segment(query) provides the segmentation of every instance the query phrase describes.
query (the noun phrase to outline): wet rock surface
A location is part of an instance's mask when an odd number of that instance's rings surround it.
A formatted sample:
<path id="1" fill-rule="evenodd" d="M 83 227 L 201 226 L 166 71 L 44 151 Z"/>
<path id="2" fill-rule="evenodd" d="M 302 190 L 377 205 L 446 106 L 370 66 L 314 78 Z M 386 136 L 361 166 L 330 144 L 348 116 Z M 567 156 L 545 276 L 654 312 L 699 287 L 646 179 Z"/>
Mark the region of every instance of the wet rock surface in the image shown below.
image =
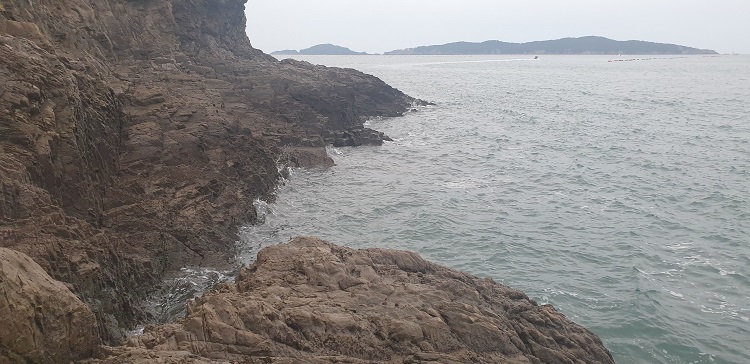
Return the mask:
<path id="1" fill-rule="evenodd" d="M 334 147 L 356 146 L 371 145 L 379 146 L 383 144 L 384 141 L 392 141 L 392 139 L 383 133 L 368 128 L 360 127 L 354 127 L 342 131 L 330 133 L 329 139 Z"/>
<path id="2" fill-rule="evenodd" d="M 125 347 L 112 348 L 103 363 L 122 363 L 131 355 L 141 355 L 147 349 L 164 355 L 195 355 L 194 361 L 295 363 L 569 363 L 613 363 L 610 354 L 595 335 L 567 319 L 549 305 L 538 305 L 518 290 L 431 263 L 410 252 L 379 249 L 356 250 L 334 245 L 318 239 L 301 237 L 288 243 L 266 248 L 259 252 L 257 262 L 242 271 L 234 284 L 222 286 L 189 304 L 187 317 L 180 323 L 148 328 L 143 335 L 132 338 Z"/>

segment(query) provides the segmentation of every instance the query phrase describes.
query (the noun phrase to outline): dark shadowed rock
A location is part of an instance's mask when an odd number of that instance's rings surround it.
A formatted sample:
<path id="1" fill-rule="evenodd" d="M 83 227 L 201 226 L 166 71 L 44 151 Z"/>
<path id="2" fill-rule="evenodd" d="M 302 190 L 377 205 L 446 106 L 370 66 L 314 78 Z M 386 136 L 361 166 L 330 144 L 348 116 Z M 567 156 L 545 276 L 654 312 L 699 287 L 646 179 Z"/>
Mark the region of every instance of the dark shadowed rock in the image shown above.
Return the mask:
<path id="1" fill-rule="evenodd" d="M 349 129 L 330 133 L 328 137 L 334 147 L 354 146 L 373 145 L 377 146 L 382 145 L 384 141 L 392 141 L 392 139 L 383 133 L 368 128 L 360 127 L 355 127 Z"/>
<path id="2" fill-rule="evenodd" d="M 187 317 L 181 323 L 148 328 L 146 333 L 130 340 L 127 347 L 112 349 L 106 363 L 119 363 L 130 354 L 150 350 L 163 353 L 188 352 L 207 360 L 238 362 L 311 363 L 613 363 L 611 355 L 594 334 L 568 320 L 550 305 L 538 305 L 518 290 L 431 263 L 410 252 L 379 249 L 356 250 L 338 246 L 313 238 L 298 238 L 289 243 L 266 248 L 259 252 L 256 263 L 242 271 L 234 285 L 225 285 L 189 304 Z"/>

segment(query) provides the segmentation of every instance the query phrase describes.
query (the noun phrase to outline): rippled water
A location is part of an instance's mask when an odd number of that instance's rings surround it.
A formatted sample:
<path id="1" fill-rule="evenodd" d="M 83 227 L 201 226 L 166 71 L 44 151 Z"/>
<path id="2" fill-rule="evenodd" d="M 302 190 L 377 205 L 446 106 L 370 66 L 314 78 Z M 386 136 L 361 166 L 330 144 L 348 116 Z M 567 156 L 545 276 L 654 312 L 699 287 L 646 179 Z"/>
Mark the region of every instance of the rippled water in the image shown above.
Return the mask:
<path id="1" fill-rule="evenodd" d="M 395 140 L 380 147 L 341 148 L 328 150 L 338 164 L 330 169 L 295 170 L 272 206 L 257 202 L 268 214 L 265 225 L 243 228 L 240 259 L 251 262 L 258 248 L 300 235 L 316 235 L 352 247 L 381 247 L 414 250 L 432 261 L 496 280 L 522 290 L 540 303 L 549 303 L 602 338 L 619 363 L 750 363 L 750 91 L 750 58 L 744 56 L 694 57 L 610 63 L 608 57 L 543 56 L 540 60 L 482 57 L 327 56 L 302 58 L 324 65 L 352 67 L 377 76 L 410 95 L 438 103 L 400 118 L 371 120 L 370 127 L 384 132 Z"/>

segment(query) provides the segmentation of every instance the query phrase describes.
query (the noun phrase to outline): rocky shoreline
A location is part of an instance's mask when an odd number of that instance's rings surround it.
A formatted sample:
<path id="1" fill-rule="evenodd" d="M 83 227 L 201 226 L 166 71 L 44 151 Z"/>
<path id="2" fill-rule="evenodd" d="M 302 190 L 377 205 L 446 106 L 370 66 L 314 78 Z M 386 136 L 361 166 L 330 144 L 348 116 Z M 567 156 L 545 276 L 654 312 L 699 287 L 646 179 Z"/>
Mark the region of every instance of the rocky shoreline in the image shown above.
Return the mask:
<path id="1" fill-rule="evenodd" d="M 238 226 L 257 219 L 251 202 L 259 197 L 269 201 L 280 178 L 279 166 L 325 166 L 333 163 L 324 150 L 326 144 L 347 145 L 378 144 L 388 137 L 361 126 L 368 117 L 402 115 L 417 101 L 373 77 L 354 70 L 330 68 L 292 60 L 279 61 L 253 48 L 245 33 L 244 0 L 43 0 L 31 2 L 9 0 L 0 4 L 0 164 L 0 294 L 0 362 L 60 362 L 110 356 L 121 362 L 164 362 L 146 341 L 148 336 L 179 344 L 157 348 L 177 359 L 166 362 L 254 361 L 253 356 L 229 358 L 230 342 L 192 338 L 183 323 L 154 329 L 129 347 L 102 349 L 101 344 L 120 345 L 125 331 L 150 318 L 142 303 L 165 275 L 187 265 L 226 267 L 232 259 Z M 226 356 L 186 349 L 175 338 L 183 334 L 195 343 L 224 345 Z M 295 357 L 307 348 L 299 342 L 293 351 L 269 351 L 267 356 Z M 326 346 L 310 346 L 319 358 L 325 358 Z M 241 288 L 221 287 L 205 298 Z M 343 352 L 338 355 L 366 360 L 380 360 Z M 271 331 L 258 334 L 275 343 Z M 393 351 L 393 358 L 404 358 L 405 351 Z M 282 358 L 271 362 L 294 362 Z"/>
<path id="2" fill-rule="evenodd" d="M 280 62 L 253 48 L 245 34 L 244 0 L 148 1 L 49 0 L 27 6 L 18 1 L 4 2 L 0 17 L 0 134 L 0 246 L 24 252 L 41 264 L 56 279 L 67 283 L 96 313 L 103 340 L 112 343 L 122 340 L 122 331 L 148 318 L 138 305 L 165 273 L 187 265 L 225 266 L 232 256 L 238 226 L 254 220 L 253 199 L 270 199 L 280 175 L 278 165 L 324 165 L 333 163 L 323 150 L 331 135 L 360 128 L 364 119 L 373 116 L 398 116 L 414 101 L 374 77 L 352 70 L 327 68 L 294 61 Z"/>
<path id="3" fill-rule="evenodd" d="M 381 249 L 356 250 L 339 246 L 314 238 L 300 237 L 288 243 L 264 248 L 253 265 L 242 270 L 234 283 L 221 285 L 190 303 L 185 318 L 176 323 L 147 327 L 143 334 L 135 336 L 121 346 L 98 346 L 93 329 L 96 324 L 94 314 L 65 286 L 49 277 L 40 266 L 24 254 L 0 247 L 0 287 L 6 294 L 7 305 L 0 305 L 0 324 L 18 335 L 0 337 L 0 362 L 66 362 L 77 359 L 90 364 L 147 363 L 530 363 L 614 363 L 609 352 L 594 334 L 567 319 L 550 305 L 538 305 L 520 291 L 480 278 L 431 263 L 410 252 Z"/>

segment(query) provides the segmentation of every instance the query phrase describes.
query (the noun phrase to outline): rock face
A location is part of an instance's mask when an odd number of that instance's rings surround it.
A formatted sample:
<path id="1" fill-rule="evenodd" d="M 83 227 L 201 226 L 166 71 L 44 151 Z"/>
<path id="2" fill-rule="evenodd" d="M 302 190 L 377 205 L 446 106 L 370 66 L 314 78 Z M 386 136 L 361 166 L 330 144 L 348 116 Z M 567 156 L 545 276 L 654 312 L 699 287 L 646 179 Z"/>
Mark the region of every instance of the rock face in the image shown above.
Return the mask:
<path id="1" fill-rule="evenodd" d="M 332 143 L 334 147 L 354 146 L 371 145 L 382 145 L 384 141 L 393 141 L 383 133 L 368 128 L 360 127 L 355 128 L 351 128 L 340 132 L 332 133 L 331 134 Z"/>
<path id="2" fill-rule="evenodd" d="M 568 321 L 550 307 L 536 305 L 518 291 L 428 263 L 414 254 L 379 250 L 355 251 L 308 238 L 264 250 L 255 265 L 242 273 L 235 285 L 225 285 L 194 302 L 184 322 L 151 328 L 126 346 L 94 351 L 99 342 L 117 345 L 123 338 L 123 331 L 149 318 L 140 304 L 166 274 L 186 265 L 226 266 L 232 256 L 238 226 L 256 219 L 253 199 L 272 199 L 283 165 L 324 166 L 333 163 L 323 150 L 326 144 L 348 145 L 379 144 L 386 136 L 361 126 L 367 117 L 402 115 L 416 100 L 359 71 L 322 67 L 292 60 L 278 61 L 253 48 L 245 34 L 244 0 L 3 0 L 0 11 L 0 362 L 67 362 L 94 356 L 107 363 L 272 362 L 278 363 L 375 362 L 612 362 L 596 336 Z"/>
<path id="3" fill-rule="evenodd" d="M 279 62 L 252 47 L 245 33 L 244 0 L 9 0 L 0 7 L 0 245 L 28 254 L 56 279 L 66 283 L 96 314 L 102 339 L 111 343 L 122 339 L 122 331 L 147 318 L 138 305 L 165 273 L 186 265 L 225 265 L 232 255 L 238 225 L 254 221 L 253 199 L 271 200 L 279 175 L 279 164 L 331 165 L 323 148 L 338 132 L 359 127 L 368 116 L 400 116 L 414 100 L 373 77 L 356 71 L 322 67 L 296 61 Z"/>
<path id="4" fill-rule="evenodd" d="M 63 284 L 52 279 L 41 267 L 25 254 L 4 248 L 0 248 L 0 363 L 17 362 L 65 363 L 92 355 L 99 342 L 96 332 L 96 318 L 90 309 Z"/>
<path id="5" fill-rule="evenodd" d="M 355 250 L 338 246 L 313 238 L 298 238 L 289 243 L 263 249 L 252 266 L 243 270 L 234 285 L 226 285 L 198 299 L 189 306 L 187 316 L 182 323 L 148 328 L 145 334 L 132 338 L 125 347 L 110 349 L 110 357 L 101 362 L 121 363 L 137 356 L 148 362 L 143 353 L 154 352 L 165 358 L 189 358 L 192 353 L 194 362 L 313 363 L 613 363 L 612 357 L 595 335 L 568 320 L 551 306 L 538 305 L 521 292 L 499 284 L 427 262 L 414 253 L 379 249 Z"/>

